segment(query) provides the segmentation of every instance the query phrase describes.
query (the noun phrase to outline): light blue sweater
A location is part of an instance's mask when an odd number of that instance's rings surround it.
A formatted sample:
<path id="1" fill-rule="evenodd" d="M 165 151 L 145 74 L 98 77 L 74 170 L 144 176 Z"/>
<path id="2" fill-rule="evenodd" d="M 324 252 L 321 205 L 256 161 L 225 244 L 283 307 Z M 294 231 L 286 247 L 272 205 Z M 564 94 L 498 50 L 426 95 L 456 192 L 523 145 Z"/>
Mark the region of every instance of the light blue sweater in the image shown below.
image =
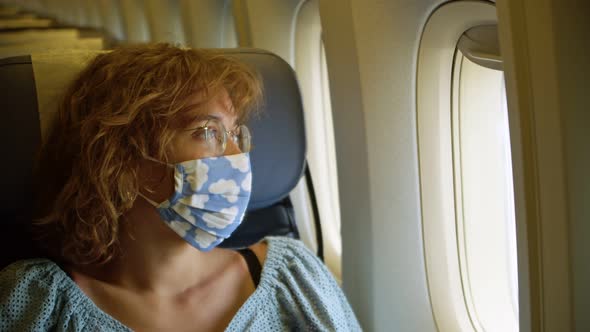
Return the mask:
<path id="1" fill-rule="evenodd" d="M 258 287 L 236 314 L 225 331 L 357 331 L 361 330 L 353 312 L 340 288 L 322 262 L 299 241 L 280 237 L 267 237 L 268 250 Z M 92 302 L 58 265 L 46 259 L 21 260 L 0 271 L 0 331 L 129 331 L 131 330 L 101 310 Z"/>

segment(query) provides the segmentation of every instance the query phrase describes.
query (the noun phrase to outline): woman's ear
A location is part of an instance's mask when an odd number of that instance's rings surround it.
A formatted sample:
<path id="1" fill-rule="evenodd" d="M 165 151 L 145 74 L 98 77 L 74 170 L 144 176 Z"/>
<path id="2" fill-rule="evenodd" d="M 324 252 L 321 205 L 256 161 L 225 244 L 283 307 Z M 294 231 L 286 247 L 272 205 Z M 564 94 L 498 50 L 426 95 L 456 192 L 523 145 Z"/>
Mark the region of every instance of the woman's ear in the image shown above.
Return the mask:
<path id="1" fill-rule="evenodd" d="M 140 190 L 145 190 L 148 192 L 154 192 L 158 190 L 158 188 L 167 183 L 173 183 L 174 172 L 172 168 L 162 163 L 146 159 L 139 162 L 138 175 L 138 183 Z"/>

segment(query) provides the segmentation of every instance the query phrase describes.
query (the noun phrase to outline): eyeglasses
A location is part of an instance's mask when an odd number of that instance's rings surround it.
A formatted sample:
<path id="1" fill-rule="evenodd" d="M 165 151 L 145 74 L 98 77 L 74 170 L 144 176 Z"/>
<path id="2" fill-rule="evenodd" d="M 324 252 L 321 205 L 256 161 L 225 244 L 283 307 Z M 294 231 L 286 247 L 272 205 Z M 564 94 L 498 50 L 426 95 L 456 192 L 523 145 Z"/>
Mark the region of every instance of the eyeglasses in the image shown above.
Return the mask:
<path id="1" fill-rule="evenodd" d="M 233 130 L 227 131 L 222 122 L 216 119 L 208 119 L 203 125 L 196 128 L 188 129 L 186 131 L 193 131 L 192 136 L 195 138 L 202 149 L 206 149 L 211 155 L 218 156 L 223 155 L 227 147 L 228 137 L 233 141 L 242 153 L 250 152 L 251 148 L 251 137 L 249 129 L 244 125 L 240 125 Z"/>

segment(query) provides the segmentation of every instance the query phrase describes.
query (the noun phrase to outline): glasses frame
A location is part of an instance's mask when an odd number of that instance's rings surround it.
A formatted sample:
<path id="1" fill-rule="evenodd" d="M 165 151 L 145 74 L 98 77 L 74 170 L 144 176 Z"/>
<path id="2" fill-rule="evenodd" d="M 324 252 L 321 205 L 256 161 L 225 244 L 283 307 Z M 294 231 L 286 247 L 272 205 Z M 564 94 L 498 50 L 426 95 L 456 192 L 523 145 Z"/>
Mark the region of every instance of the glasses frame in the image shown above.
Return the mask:
<path id="1" fill-rule="evenodd" d="M 251 148 L 251 136 L 249 128 L 243 124 L 238 125 L 235 129 L 231 130 L 227 130 L 221 121 L 215 118 L 209 118 L 205 124 L 201 126 L 196 127 L 183 130 L 184 131 L 195 131 L 200 129 L 205 130 L 205 138 L 208 144 L 210 144 L 210 140 L 216 139 L 215 135 L 210 135 L 209 132 L 210 122 L 214 122 L 218 125 L 221 130 L 222 134 L 221 151 L 215 153 L 218 157 L 223 155 L 227 147 L 227 142 L 228 136 L 231 137 L 234 142 L 242 152 L 250 152 Z M 243 151 L 244 147 L 239 147 L 239 140 L 237 131 L 243 132 L 245 128 L 248 138 L 248 144 L 247 151 Z"/>

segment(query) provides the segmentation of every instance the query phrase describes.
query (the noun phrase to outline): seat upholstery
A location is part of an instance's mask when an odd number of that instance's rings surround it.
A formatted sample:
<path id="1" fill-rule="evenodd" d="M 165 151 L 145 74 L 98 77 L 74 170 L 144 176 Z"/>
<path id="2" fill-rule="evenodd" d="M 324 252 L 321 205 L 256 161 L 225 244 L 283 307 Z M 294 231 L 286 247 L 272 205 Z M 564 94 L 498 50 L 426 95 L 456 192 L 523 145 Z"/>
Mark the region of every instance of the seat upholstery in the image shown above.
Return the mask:
<path id="1" fill-rule="evenodd" d="M 32 172 L 36 154 L 44 133 L 51 124 L 59 97 L 68 83 L 96 52 L 79 52 L 43 54 L 0 59 L 0 103 L 3 115 L 1 123 L 3 162 L 0 167 L 4 185 L 1 197 L 0 268 L 18 259 L 43 256 L 35 248 L 27 230 L 31 220 Z M 295 74 L 287 63 L 275 55 L 261 50 L 245 49 L 221 49 L 216 51 L 233 56 L 250 65 L 259 72 L 263 82 L 264 98 L 261 112 L 252 118 L 248 124 L 252 132 L 254 149 L 251 153 L 253 177 L 252 196 L 244 222 L 222 246 L 228 248 L 238 248 L 251 245 L 267 235 L 281 235 L 298 237 L 291 204 L 288 195 L 298 182 L 304 172 L 306 148 L 302 104 Z"/>

